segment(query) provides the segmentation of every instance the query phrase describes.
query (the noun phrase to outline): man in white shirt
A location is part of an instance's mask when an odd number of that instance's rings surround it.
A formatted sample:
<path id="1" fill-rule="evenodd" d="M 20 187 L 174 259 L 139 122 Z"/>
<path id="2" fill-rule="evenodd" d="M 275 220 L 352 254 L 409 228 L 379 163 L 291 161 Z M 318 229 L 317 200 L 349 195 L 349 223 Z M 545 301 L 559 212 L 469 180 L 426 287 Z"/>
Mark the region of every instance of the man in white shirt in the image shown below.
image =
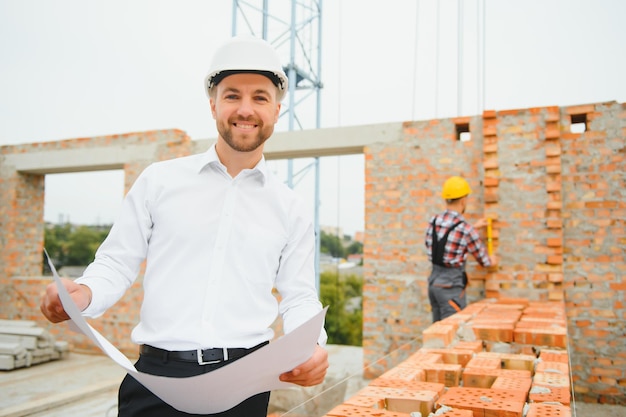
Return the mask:
<path id="1" fill-rule="evenodd" d="M 125 197 L 120 214 L 110 232 L 81 278 L 62 282 L 85 316 L 98 317 L 116 302 L 134 282 L 145 259 L 144 296 L 139 322 L 132 332 L 132 340 L 140 345 L 140 357 L 135 366 L 139 371 L 162 376 L 185 377 L 206 373 L 225 365 L 268 343 L 273 337 L 271 326 L 278 312 L 282 317 L 284 331 L 288 333 L 321 310 L 314 279 L 314 228 L 308 211 L 299 197 L 268 170 L 263 154 L 264 142 L 272 135 L 288 81 L 275 51 L 265 40 L 249 37 L 234 37 L 216 51 L 204 85 L 219 134 L 216 143 L 206 153 L 153 163 L 142 172 Z M 182 416 L 189 415 L 170 407 L 128 374 L 119 389 L 119 416 Z M 323 328 L 313 355 L 307 362 L 280 376 L 281 380 L 308 387 L 323 382 L 328 366 L 326 334 Z M 218 416 L 266 417 L 270 392 L 252 397 Z M 68 316 L 61 305 L 55 285 L 51 284 L 41 302 L 41 311 L 52 323 L 67 320 Z M 272 292 L 274 287 L 280 292 L 280 304 Z"/>

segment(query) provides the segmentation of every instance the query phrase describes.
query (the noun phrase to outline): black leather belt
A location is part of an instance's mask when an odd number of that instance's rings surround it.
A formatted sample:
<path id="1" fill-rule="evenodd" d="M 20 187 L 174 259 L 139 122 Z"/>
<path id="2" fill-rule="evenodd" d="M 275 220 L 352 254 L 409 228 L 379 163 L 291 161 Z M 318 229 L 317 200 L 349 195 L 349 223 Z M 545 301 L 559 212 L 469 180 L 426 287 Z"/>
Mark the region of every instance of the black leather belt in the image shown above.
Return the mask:
<path id="1" fill-rule="evenodd" d="M 219 363 L 225 361 L 238 359 L 267 344 L 268 341 L 251 348 L 220 348 L 202 349 L 183 351 L 170 351 L 158 348 L 148 345 L 140 345 L 140 354 L 148 356 L 160 358 L 164 361 L 169 361 L 194 362 L 203 365 Z"/>

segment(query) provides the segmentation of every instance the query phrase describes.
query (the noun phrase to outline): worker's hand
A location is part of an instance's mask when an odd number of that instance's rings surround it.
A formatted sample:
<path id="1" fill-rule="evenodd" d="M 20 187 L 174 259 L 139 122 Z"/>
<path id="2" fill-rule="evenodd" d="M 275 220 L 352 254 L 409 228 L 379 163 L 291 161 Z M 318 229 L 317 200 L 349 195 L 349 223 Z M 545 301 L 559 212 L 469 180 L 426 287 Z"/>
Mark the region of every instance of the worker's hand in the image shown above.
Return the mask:
<path id="1" fill-rule="evenodd" d="M 326 350 L 317 344 L 315 350 L 310 359 L 289 372 L 282 373 L 279 378 L 281 381 L 294 383 L 303 386 L 311 386 L 319 384 L 323 382 L 329 365 L 328 358 L 328 354 Z"/>
<path id="2" fill-rule="evenodd" d="M 497 267 L 499 261 L 498 257 L 494 254 L 489 255 L 489 256 L 491 263 L 491 267 Z"/>
<path id="3" fill-rule="evenodd" d="M 474 223 L 473 227 L 476 229 L 479 229 L 486 226 L 488 224 L 488 220 L 486 218 L 482 218 L 480 219 Z"/>
<path id="4" fill-rule="evenodd" d="M 44 316 L 51 322 L 56 323 L 68 320 L 69 316 L 64 309 L 59 296 L 56 283 L 52 283 L 47 286 L 46 291 L 43 297 L 40 305 L 40 309 Z M 61 278 L 61 281 L 74 302 L 81 311 L 85 309 L 91 302 L 91 291 L 88 286 L 77 284 L 72 280 L 65 278 Z"/>

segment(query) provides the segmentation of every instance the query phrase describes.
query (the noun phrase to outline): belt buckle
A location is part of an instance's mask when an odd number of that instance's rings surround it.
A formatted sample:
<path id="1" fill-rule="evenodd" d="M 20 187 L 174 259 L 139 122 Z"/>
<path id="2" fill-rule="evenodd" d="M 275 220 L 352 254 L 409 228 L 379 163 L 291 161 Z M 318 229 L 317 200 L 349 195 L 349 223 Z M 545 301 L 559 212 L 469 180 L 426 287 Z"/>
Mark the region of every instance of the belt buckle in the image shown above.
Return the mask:
<path id="1" fill-rule="evenodd" d="M 228 352 L 227 348 L 222 348 L 223 350 L 223 360 L 204 361 L 202 351 L 202 349 L 198 348 L 197 351 L 197 360 L 199 365 L 206 365 L 219 363 L 223 361 L 227 361 L 228 359 Z"/>

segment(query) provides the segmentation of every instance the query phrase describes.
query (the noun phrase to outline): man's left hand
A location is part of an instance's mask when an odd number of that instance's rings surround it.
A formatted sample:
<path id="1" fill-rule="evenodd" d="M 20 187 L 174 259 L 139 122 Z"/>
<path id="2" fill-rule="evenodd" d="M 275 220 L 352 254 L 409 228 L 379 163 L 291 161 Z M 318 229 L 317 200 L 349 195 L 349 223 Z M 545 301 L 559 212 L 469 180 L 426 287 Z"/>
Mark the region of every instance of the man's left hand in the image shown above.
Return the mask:
<path id="1" fill-rule="evenodd" d="M 303 386 L 311 386 L 320 384 L 324 381 L 329 364 L 328 359 L 328 353 L 325 349 L 318 345 L 316 345 L 315 351 L 310 359 L 289 372 L 282 373 L 279 378 L 281 381 L 288 382 Z"/>

